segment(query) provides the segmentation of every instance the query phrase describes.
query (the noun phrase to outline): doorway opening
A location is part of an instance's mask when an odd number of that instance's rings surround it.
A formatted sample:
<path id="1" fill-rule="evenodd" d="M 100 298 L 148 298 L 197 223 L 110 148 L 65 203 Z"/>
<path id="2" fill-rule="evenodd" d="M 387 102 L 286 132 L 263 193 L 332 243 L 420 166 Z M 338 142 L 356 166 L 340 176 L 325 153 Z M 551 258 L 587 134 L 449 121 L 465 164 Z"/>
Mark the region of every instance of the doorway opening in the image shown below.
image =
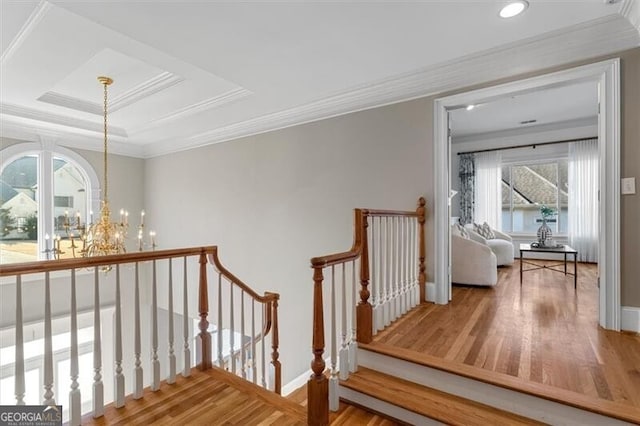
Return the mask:
<path id="1" fill-rule="evenodd" d="M 506 98 L 522 96 L 542 91 L 586 84 L 595 85 L 597 89 L 599 116 L 596 123 L 599 177 L 599 237 L 599 252 L 597 257 L 599 288 L 599 308 L 598 321 L 603 328 L 620 330 L 620 271 L 619 248 L 620 235 L 619 222 L 620 194 L 619 190 L 620 114 L 619 59 L 614 59 L 550 74 L 436 99 L 434 111 L 434 169 L 436 178 L 435 187 L 435 268 L 433 299 L 436 303 L 445 304 L 451 300 L 451 246 L 449 233 L 453 190 L 451 183 L 452 157 L 450 119 L 450 112 L 473 105 L 489 104 Z M 513 228 L 513 209 L 511 209 L 511 228 Z"/>

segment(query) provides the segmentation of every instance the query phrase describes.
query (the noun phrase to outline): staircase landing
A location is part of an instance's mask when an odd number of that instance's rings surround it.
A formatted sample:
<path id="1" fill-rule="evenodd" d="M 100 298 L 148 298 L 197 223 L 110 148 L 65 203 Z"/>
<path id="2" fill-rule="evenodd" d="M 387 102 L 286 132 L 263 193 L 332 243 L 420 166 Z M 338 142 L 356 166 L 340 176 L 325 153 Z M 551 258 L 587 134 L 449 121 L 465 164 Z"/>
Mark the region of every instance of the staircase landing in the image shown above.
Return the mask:
<path id="1" fill-rule="evenodd" d="M 126 397 L 125 406 L 121 408 L 115 408 L 112 404 L 106 407 L 104 416 L 94 419 L 89 416 L 83 417 L 82 425 L 214 425 L 218 424 L 239 425 L 307 425 L 307 417 L 305 408 L 274 393 L 254 385 L 220 369 L 214 368 L 205 371 L 193 369 L 189 378 L 178 376 L 175 384 L 170 385 L 163 381 L 159 390 L 153 393 L 149 388 L 145 389 L 143 398 L 135 400 L 130 396 Z"/>

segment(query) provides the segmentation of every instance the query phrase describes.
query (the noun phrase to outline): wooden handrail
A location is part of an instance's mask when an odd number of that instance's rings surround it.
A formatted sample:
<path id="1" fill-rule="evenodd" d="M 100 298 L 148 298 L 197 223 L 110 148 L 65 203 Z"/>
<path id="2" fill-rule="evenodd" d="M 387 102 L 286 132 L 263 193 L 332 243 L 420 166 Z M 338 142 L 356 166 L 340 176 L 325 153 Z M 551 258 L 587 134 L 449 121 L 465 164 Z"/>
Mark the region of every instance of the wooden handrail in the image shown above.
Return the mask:
<path id="1" fill-rule="evenodd" d="M 213 253 L 217 251 L 217 246 L 205 246 L 201 247 L 135 252 L 113 255 L 74 259 L 66 259 L 28 262 L 23 263 L 9 264 L 0 266 L 0 277 L 17 275 L 21 275 L 74 269 L 89 268 L 97 266 L 104 266 L 149 261 L 179 257 L 200 255 L 202 253 Z"/>
<path id="2" fill-rule="evenodd" d="M 324 373 L 326 365 L 323 357 L 325 345 L 324 330 L 323 279 L 323 268 L 346 263 L 360 259 L 360 297 L 356 309 L 356 341 L 363 343 L 370 343 L 372 339 L 373 327 L 373 309 L 370 303 L 369 277 L 368 218 L 372 217 L 408 217 L 417 218 L 419 227 L 418 276 L 420 304 L 425 300 L 425 284 L 426 280 L 425 267 L 425 242 L 424 238 L 425 212 L 426 201 L 424 197 L 420 197 L 415 211 L 406 211 L 371 209 L 354 209 L 354 238 L 352 248 L 348 251 L 311 258 L 311 266 L 314 270 L 313 275 L 314 288 L 313 293 L 313 333 L 312 350 L 314 358 L 311 363 L 312 375 L 307 383 L 308 415 L 308 423 L 314 425 L 327 425 L 329 420 L 328 381 Z"/>

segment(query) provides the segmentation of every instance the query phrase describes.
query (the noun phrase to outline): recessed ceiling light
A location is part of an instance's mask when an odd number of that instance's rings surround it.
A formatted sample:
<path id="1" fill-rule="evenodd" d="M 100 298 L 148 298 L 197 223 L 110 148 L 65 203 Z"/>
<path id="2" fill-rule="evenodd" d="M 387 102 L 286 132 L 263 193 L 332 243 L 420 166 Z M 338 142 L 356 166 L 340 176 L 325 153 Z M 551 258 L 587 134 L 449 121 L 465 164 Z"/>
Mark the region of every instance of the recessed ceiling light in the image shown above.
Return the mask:
<path id="1" fill-rule="evenodd" d="M 474 109 L 475 107 L 475 105 L 471 104 L 467 106 L 466 109 L 468 111 L 470 111 Z"/>
<path id="2" fill-rule="evenodd" d="M 526 10 L 528 6 L 528 2 L 525 0 L 519 0 L 517 1 L 513 1 L 504 6 L 500 11 L 499 16 L 503 18 L 510 18 L 520 14 L 525 10 Z"/>

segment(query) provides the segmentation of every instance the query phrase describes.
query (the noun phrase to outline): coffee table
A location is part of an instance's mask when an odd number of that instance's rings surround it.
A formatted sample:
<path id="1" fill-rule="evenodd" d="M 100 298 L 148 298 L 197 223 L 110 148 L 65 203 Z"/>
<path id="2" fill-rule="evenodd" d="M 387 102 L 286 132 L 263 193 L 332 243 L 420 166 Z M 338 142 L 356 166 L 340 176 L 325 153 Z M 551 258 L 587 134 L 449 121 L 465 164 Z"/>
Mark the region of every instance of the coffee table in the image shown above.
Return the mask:
<path id="1" fill-rule="evenodd" d="M 573 275 L 574 279 L 574 289 L 577 289 L 577 257 L 578 251 L 567 245 L 563 245 L 558 247 L 533 247 L 529 244 L 520 244 L 519 248 L 520 252 L 520 283 L 522 286 L 523 272 L 541 269 L 549 269 L 558 272 L 564 272 L 565 275 Z M 564 254 L 564 262 L 550 265 L 542 265 L 528 261 L 522 257 L 525 252 L 552 253 Z M 574 269 L 573 273 L 567 272 L 567 254 L 573 254 L 573 259 Z M 536 266 L 535 268 L 523 269 L 523 264 L 525 263 Z M 555 269 L 556 267 L 564 265 L 564 270 Z"/>

